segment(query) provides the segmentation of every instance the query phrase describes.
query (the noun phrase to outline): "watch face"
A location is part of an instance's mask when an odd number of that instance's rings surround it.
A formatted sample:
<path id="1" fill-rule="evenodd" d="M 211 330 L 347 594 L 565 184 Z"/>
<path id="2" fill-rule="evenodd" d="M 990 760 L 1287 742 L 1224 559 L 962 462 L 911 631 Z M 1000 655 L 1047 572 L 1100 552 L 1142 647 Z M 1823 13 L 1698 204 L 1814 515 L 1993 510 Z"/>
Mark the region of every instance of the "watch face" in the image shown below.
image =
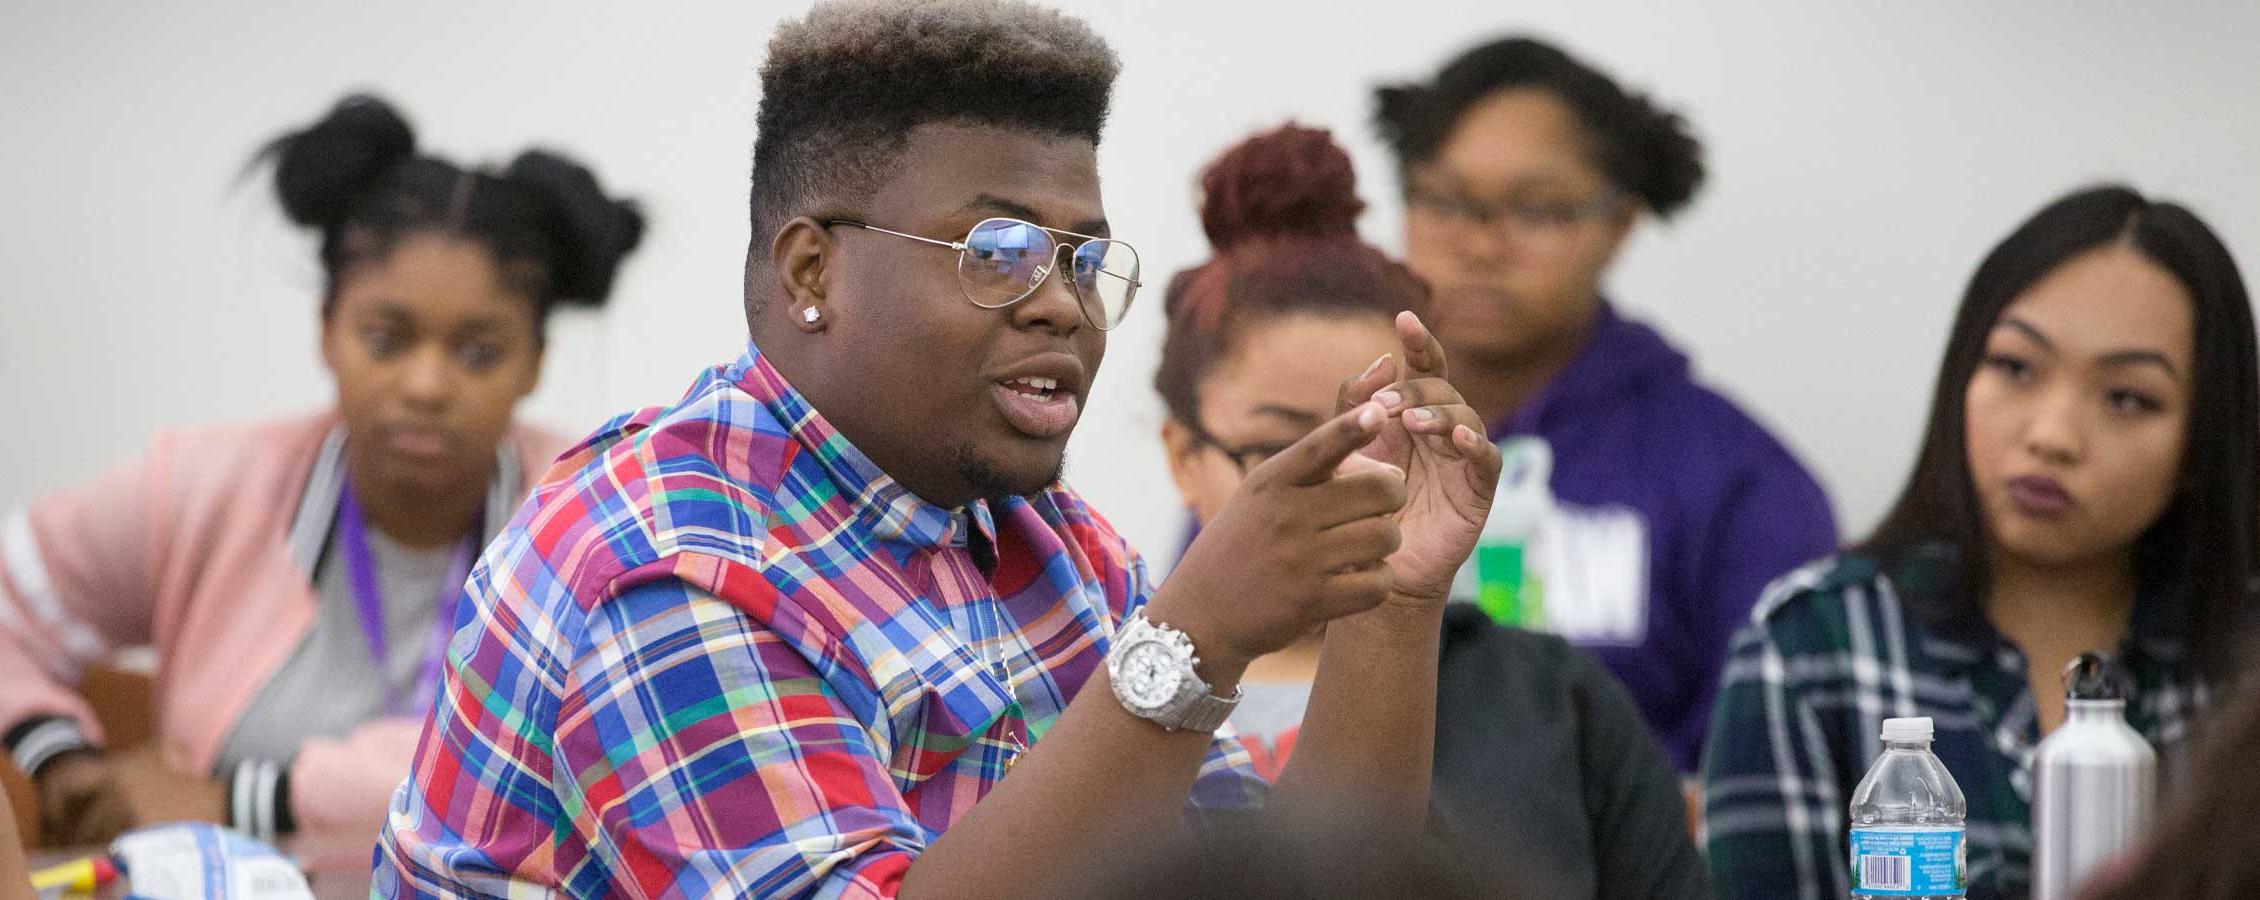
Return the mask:
<path id="1" fill-rule="evenodd" d="M 1176 697 L 1183 679 L 1182 662 L 1166 643 L 1158 641 L 1146 641 L 1130 647 L 1124 655 L 1116 686 L 1125 700 L 1141 708 L 1158 709 Z"/>

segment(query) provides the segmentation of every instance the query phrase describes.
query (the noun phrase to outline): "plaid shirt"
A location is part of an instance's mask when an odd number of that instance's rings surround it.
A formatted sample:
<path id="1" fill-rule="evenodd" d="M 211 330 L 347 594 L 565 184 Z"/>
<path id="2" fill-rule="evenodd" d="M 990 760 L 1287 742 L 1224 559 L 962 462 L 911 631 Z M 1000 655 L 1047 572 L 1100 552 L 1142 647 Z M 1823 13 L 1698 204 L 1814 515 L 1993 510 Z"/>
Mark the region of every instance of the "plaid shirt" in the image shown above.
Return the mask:
<path id="1" fill-rule="evenodd" d="M 1849 895 L 1847 824 L 1852 792 L 1881 752 L 1880 724 L 1887 717 L 1930 716 L 1934 722 L 1933 750 L 1965 794 L 1968 898 L 2022 898 L 2030 892 L 2032 762 L 2040 735 L 2023 653 L 1987 625 L 1968 635 L 1949 635 L 1910 616 L 1912 592 L 1950 583 L 1943 556 L 1916 559 L 1887 573 L 1867 556 L 1846 555 L 1809 566 L 1774 583 L 1734 640 L 1707 747 L 1705 813 L 1710 865 L 1722 897 L 1773 900 L 1841 898 Z M 2146 596 L 2118 653 L 2135 682 L 2128 704 L 2129 722 L 2170 762 L 2205 695 L 2169 630 L 2170 605 Z"/>
<path id="2" fill-rule="evenodd" d="M 918 854 L 999 782 L 1016 741 L 1042 732 L 1102 663 L 1113 626 L 1151 594 L 1143 563 L 1111 528 L 1063 485 L 1032 497 L 947 510 L 919 500 L 838 434 L 752 347 L 734 364 L 708 371 L 676 405 L 617 418 L 565 456 L 474 570 L 458 617 L 445 686 L 377 850 L 376 895 L 526 895 L 551 887 L 576 896 L 888 897 Z M 1198 811 L 1259 803 L 1262 785 L 1228 731 L 1213 743 L 1187 806 Z"/>

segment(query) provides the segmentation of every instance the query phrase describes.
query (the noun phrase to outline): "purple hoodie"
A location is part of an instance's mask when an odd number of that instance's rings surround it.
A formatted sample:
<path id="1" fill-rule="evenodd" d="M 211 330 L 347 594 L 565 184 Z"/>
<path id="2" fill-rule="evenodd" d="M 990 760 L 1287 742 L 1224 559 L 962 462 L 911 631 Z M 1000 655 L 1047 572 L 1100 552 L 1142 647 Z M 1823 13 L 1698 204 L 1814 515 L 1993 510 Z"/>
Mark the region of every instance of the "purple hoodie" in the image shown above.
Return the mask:
<path id="1" fill-rule="evenodd" d="M 1828 500 L 1817 483 L 1785 447 L 1729 400 L 1691 380 L 1687 358 L 1647 326 L 1621 318 L 1605 303 L 1591 341 L 1558 377 L 1529 402 L 1492 428 L 1492 440 L 1534 435 L 1547 441 L 1553 453 L 1551 487 L 1562 518 L 1584 524 L 1566 530 L 1571 572 L 1547 583 L 1547 604 L 1613 604 L 1594 619 L 1607 624 L 1588 634 L 1565 628 L 1565 637 L 1592 649 L 1630 691 L 1651 728 L 1683 773 L 1695 771 L 1730 638 L 1771 579 L 1837 550 L 1837 533 Z"/>

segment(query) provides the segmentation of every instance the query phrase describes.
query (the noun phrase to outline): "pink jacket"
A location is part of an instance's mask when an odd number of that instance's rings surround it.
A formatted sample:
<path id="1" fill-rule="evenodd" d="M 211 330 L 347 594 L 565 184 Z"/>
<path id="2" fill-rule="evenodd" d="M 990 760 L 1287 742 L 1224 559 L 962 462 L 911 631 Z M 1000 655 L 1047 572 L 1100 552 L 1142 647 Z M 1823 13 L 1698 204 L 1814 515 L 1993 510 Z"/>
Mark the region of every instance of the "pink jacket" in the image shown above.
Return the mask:
<path id="1" fill-rule="evenodd" d="M 102 740 L 93 713 L 72 689 L 81 670 L 125 646 L 152 644 L 156 651 L 154 735 L 167 761 L 190 772 L 211 772 L 223 742 L 259 690 L 298 647 L 318 611 L 311 576 L 335 510 L 340 439 L 334 412 L 287 420 L 202 428 L 161 435 L 145 458 L 0 518 L 0 731 L 40 715 L 69 717 L 96 744 Z M 353 829 L 372 833 L 382 822 L 391 793 L 408 771 L 421 719 L 379 719 L 341 739 L 308 738 L 290 766 L 290 811 L 302 831 Z M 551 434 L 520 425 L 507 435 L 486 517 L 492 530 L 504 522 L 565 443 Z"/>

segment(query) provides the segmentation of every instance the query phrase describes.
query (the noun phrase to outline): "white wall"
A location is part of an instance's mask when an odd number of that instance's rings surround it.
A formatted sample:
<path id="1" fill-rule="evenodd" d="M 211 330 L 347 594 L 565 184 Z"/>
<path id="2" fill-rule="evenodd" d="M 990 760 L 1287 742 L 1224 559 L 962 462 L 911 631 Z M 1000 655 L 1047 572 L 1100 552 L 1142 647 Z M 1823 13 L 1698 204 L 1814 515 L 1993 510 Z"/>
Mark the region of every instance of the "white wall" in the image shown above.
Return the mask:
<path id="1" fill-rule="evenodd" d="M 1613 282 L 1614 293 L 1695 353 L 1701 371 L 1775 426 L 1820 474 L 1852 531 L 1871 524 L 1909 464 L 1946 323 L 1961 284 L 1986 247 L 2043 200 L 2081 181 L 2116 177 L 2193 202 L 2252 266 L 2260 257 L 2259 6 L 2103 3 L 1633 3 L 1622 0 L 1407 0 L 1349 5 L 1076 0 L 1064 4 L 1102 26 L 1128 64 L 1101 156 L 1112 221 L 1163 274 L 1202 258 L 1191 180 L 1202 162 L 1243 134 L 1290 117 L 1334 127 L 1357 157 L 1372 208 L 1363 224 L 1373 240 L 1395 247 L 1398 217 L 1385 159 L 1365 123 L 1371 83 L 1427 73 L 1450 53 L 1502 29 L 1537 29 L 1686 109 L 1708 142 L 1714 180 L 1688 215 L 1633 242 Z M 316 270 L 307 239 L 285 227 L 262 181 L 238 186 L 239 167 L 258 141 L 318 114 L 346 87 L 374 87 L 403 105 L 428 144 L 451 156 L 501 161 L 533 140 L 588 159 L 611 184 L 645 197 L 655 225 L 607 313 L 557 322 L 547 379 L 524 413 L 578 431 L 616 410 L 673 399 L 700 366 L 728 359 L 738 345 L 745 174 L 759 56 L 773 24 L 804 3 L 602 4 L 399 2 L 392 3 L 13 3 L 0 11 L 0 419 L 14 426 L 0 458 L 0 509 L 130 457 L 159 427 L 312 408 L 330 395 L 314 351 Z M 1166 557 L 1178 523 L 1154 436 L 1160 410 L 1147 385 L 1160 337 L 1156 296 L 1119 333 L 1073 449 L 1071 476 L 1137 542 Z"/>

